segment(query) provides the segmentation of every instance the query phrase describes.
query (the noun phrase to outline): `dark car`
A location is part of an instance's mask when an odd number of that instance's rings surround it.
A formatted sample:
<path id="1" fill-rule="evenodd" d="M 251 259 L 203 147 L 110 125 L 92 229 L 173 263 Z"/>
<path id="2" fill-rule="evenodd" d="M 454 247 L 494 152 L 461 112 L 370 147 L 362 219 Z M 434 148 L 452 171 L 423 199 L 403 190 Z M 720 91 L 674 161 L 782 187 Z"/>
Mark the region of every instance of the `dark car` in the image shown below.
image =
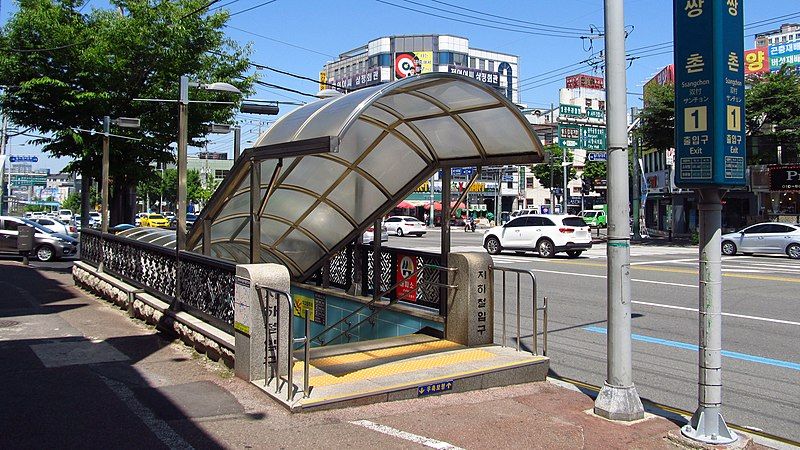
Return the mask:
<path id="1" fill-rule="evenodd" d="M 34 241 L 32 254 L 41 261 L 49 261 L 65 257 L 77 255 L 78 247 L 78 241 L 70 236 L 53 232 L 35 222 L 25 218 L 5 216 L 0 216 L 0 253 L 15 254 L 19 254 L 17 245 L 18 235 L 18 227 L 26 225 L 34 228 Z"/>
<path id="2" fill-rule="evenodd" d="M 191 229 L 197 219 L 198 215 L 196 214 L 191 213 L 187 213 L 186 216 L 186 226 L 187 230 Z M 177 217 L 172 217 L 170 220 L 170 228 L 177 228 Z"/>

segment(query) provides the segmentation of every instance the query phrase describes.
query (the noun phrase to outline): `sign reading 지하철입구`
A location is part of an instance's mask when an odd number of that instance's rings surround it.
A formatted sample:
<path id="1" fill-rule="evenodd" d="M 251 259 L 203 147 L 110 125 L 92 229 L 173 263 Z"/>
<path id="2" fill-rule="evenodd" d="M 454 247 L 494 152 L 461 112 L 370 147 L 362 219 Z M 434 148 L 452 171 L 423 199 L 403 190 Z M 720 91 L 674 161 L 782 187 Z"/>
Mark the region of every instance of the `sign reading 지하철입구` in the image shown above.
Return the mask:
<path id="1" fill-rule="evenodd" d="M 742 0 L 674 0 L 675 31 L 676 147 L 675 184 L 682 188 L 744 185 L 746 163 L 744 115 L 744 65 Z"/>

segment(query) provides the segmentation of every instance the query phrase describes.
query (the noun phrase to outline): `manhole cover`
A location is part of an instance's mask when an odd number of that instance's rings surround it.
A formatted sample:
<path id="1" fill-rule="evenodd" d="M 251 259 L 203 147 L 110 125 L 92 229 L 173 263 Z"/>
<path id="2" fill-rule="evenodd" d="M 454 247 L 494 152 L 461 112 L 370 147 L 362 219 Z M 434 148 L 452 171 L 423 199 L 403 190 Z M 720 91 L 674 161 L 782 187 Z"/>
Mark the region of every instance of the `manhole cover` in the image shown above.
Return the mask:
<path id="1" fill-rule="evenodd" d="M 21 323 L 16 321 L 10 320 L 0 320 L 0 328 L 6 328 L 14 326 L 19 324 Z"/>

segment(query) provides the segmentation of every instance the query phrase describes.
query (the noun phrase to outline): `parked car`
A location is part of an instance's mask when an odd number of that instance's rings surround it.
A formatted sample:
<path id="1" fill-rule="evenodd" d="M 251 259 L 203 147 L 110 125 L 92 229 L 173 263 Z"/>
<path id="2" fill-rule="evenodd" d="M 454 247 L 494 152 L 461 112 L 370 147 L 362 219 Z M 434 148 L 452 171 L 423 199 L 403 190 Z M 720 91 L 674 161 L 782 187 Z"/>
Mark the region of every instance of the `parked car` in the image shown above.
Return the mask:
<path id="1" fill-rule="evenodd" d="M 568 215 L 527 215 L 514 218 L 504 225 L 491 228 L 484 233 L 483 245 L 489 253 L 495 255 L 504 250 L 513 250 L 519 253 L 534 251 L 538 253 L 540 257 L 549 258 L 560 252 L 566 252 L 569 257 L 574 258 L 578 257 L 583 251 L 592 248 L 590 229 L 581 217 Z"/>
<path id="2" fill-rule="evenodd" d="M 136 226 L 142 226 L 141 221 L 141 219 L 147 216 L 149 214 L 147 213 L 137 213 L 135 216 L 134 220 L 136 220 L 134 222 Z"/>
<path id="3" fill-rule="evenodd" d="M 523 215 L 539 214 L 539 210 L 536 208 L 525 208 L 527 209 L 522 209 L 514 211 L 511 212 L 509 216 L 510 218 L 514 218 Z"/>
<path id="4" fill-rule="evenodd" d="M 373 242 L 374 234 L 374 226 L 370 226 L 362 235 L 362 241 L 365 245 Z M 381 233 L 381 242 L 385 242 L 388 241 L 388 231 L 386 226 L 382 224 Z"/>
<path id="5" fill-rule="evenodd" d="M 585 210 L 581 212 L 581 216 L 587 224 L 591 227 L 595 227 L 599 228 L 607 226 L 607 216 L 603 210 Z"/>
<path id="6" fill-rule="evenodd" d="M 401 237 L 405 235 L 413 235 L 420 236 L 424 235 L 427 231 L 426 225 L 417 218 L 409 216 L 394 216 L 384 220 L 384 225 L 387 229 L 389 234 L 397 235 Z"/>
<path id="7" fill-rule="evenodd" d="M 146 215 L 142 217 L 140 222 L 142 227 L 146 227 L 169 228 L 169 220 L 160 214 L 151 214 Z"/>
<path id="8" fill-rule="evenodd" d="M 800 259 L 800 225 L 771 222 L 753 225 L 745 228 L 738 232 L 722 235 L 722 254 L 727 255 L 734 255 L 740 252 L 746 254 L 759 253 L 784 254 L 793 259 Z"/>
<path id="9" fill-rule="evenodd" d="M 19 254 L 17 249 L 18 231 L 18 226 L 27 225 L 34 228 L 34 244 L 32 254 L 41 261 L 49 261 L 63 257 L 76 255 L 78 248 L 78 241 L 69 236 L 52 232 L 41 225 L 26 218 L 5 216 L 0 216 L 0 253 L 15 254 Z"/>
<path id="10" fill-rule="evenodd" d="M 114 234 L 134 228 L 136 228 L 136 226 L 131 224 L 119 224 L 112 227 L 110 227 L 108 231 Z"/>
<path id="11" fill-rule="evenodd" d="M 187 230 L 191 229 L 197 219 L 198 215 L 191 213 L 187 213 L 186 218 L 186 224 Z M 177 228 L 177 216 L 173 215 L 172 217 L 169 217 L 165 215 L 169 220 L 171 228 Z"/>
<path id="12" fill-rule="evenodd" d="M 52 232 L 57 233 L 68 235 L 72 237 L 76 237 L 78 233 L 78 230 L 75 225 L 65 223 L 57 219 L 53 218 L 48 218 L 43 218 L 29 219 L 35 222 L 44 227 Z"/>
<path id="13" fill-rule="evenodd" d="M 68 209 L 62 209 L 58 211 L 58 216 L 57 218 L 63 222 L 67 222 L 67 223 L 74 219 L 74 215 L 72 211 Z"/>
<path id="14" fill-rule="evenodd" d="M 90 226 L 94 228 L 100 228 L 102 225 L 102 216 L 100 212 L 94 211 L 90 211 L 89 214 L 90 222 Z"/>

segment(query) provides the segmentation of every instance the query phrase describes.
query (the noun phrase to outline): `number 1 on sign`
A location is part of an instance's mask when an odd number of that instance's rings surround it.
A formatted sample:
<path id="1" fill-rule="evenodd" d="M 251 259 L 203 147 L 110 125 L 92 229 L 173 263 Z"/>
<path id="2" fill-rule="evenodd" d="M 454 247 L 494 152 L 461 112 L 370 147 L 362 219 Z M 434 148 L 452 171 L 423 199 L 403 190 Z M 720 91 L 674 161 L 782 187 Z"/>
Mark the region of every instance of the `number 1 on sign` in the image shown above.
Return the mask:
<path id="1" fill-rule="evenodd" d="M 732 131 L 741 131 L 741 106 L 727 105 L 727 130 Z"/>
<path id="2" fill-rule="evenodd" d="M 684 109 L 684 126 L 686 132 L 702 132 L 708 130 L 707 106 L 702 106 L 700 107 L 690 107 Z"/>

